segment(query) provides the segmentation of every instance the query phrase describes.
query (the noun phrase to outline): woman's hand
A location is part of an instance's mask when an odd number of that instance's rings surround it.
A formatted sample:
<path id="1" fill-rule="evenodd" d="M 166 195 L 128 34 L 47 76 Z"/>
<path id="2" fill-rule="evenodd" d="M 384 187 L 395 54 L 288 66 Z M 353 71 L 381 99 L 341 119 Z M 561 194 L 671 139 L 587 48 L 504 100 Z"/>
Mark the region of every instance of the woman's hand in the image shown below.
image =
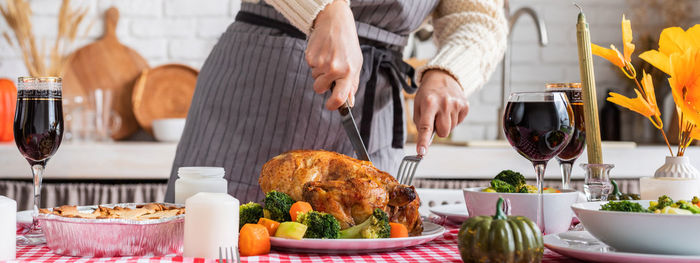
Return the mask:
<path id="1" fill-rule="evenodd" d="M 417 141 L 417 153 L 423 155 L 427 153 L 433 131 L 435 129 L 438 136 L 443 137 L 447 137 L 450 133 L 458 124 L 462 122 L 467 115 L 469 107 L 467 98 L 458 82 L 452 76 L 446 72 L 441 70 L 433 69 L 425 72 L 422 78 L 422 81 L 414 100 L 414 121 L 416 124 L 418 132 Z"/>
<path id="2" fill-rule="evenodd" d="M 306 60 L 312 70 L 312 76 L 314 80 L 313 88 L 318 94 L 322 94 L 329 90 L 334 81 L 335 86 L 330 97 L 326 103 L 326 107 L 329 111 L 339 108 L 347 99 L 350 106 L 354 106 L 354 97 L 359 84 L 359 78 L 363 60 L 353 15 L 346 1 L 342 0 L 336 0 L 319 13 L 314 22 L 314 28 L 310 34 L 306 51 Z"/>

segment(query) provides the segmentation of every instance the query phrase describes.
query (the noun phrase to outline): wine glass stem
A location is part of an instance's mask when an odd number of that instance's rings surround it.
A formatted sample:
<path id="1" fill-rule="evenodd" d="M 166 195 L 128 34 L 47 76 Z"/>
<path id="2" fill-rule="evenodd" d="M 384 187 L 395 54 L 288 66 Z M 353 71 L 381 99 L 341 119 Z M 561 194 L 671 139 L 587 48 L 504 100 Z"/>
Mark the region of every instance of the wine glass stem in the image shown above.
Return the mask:
<path id="1" fill-rule="evenodd" d="M 45 166 L 42 162 L 42 164 L 33 164 L 31 168 L 33 175 L 34 196 L 33 201 L 34 204 L 33 209 L 33 222 L 32 226 L 31 231 L 38 230 L 38 223 L 36 217 L 41 206 L 41 192 L 42 182 Z"/>
<path id="2" fill-rule="evenodd" d="M 560 167 L 562 175 L 562 189 L 570 189 L 570 181 L 573 161 L 560 161 Z"/>
<path id="3" fill-rule="evenodd" d="M 536 183 L 538 194 L 537 214 L 537 218 L 536 222 L 543 234 L 545 231 L 543 204 L 543 186 L 544 176 L 546 168 L 546 162 L 534 162 L 533 164 L 535 169 L 536 175 Z"/>

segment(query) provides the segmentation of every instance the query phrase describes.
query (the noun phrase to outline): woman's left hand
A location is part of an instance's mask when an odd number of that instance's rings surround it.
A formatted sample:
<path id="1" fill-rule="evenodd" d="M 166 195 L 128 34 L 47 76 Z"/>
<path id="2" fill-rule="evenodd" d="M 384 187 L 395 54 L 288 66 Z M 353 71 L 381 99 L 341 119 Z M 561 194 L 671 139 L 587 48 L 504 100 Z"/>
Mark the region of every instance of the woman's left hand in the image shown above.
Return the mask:
<path id="1" fill-rule="evenodd" d="M 426 154 L 429 146 L 431 137 L 434 129 L 439 137 L 447 137 L 456 126 L 464 120 L 468 113 L 469 105 L 467 98 L 458 82 L 449 74 L 443 70 L 433 69 L 425 72 L 422 78 L 422 81 L 414 100 L 414 121 L 418 130 L 417 145 L 417 154 Z"/>

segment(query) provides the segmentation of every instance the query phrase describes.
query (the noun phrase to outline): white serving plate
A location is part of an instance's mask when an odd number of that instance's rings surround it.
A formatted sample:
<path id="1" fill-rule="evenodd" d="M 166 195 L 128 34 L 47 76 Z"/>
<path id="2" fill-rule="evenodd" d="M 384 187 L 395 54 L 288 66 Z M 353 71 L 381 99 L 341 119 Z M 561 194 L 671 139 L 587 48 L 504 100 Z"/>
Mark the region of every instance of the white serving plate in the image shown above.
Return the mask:
<path id="1" fill-rule="evenodd" d="M 700 256 L 680 256 L 652 254 L 632 253 L 616 251 L 615 249 L 601 242 L 594 237 L 587 231 L 572 231 L 544 236 L 544 245 L 549 249 L 562 255 L 582 260 L 594 262 L 642 263 L 656 263 L 660 262 L 673 263 L 700 262 Z"/>
<path id="2" fill-rule="evenodd" d="M 301 252 L 324 253 L 364 253 L 400 249 L 422 244 L 433 240 L 441 236 L 445 230 L 442 226 L 429 222 L 423 222 L 424 229 L 421 236 L 402 238 L 368 239 L 305 239 L 299 240 L 271 237 L 271 244 L 274 248 L 284 250 Z"/>
<path id="3" fill-rule="evenodd" d="M 594 237 L 619 251 L 642 253 L 674 255 L 693 255 L 700 256 L 700 215 L 677 215 L 646 213 L 637 213 L 606 211 L 599 211 L 601 205 L 607 203 L 607 201 L 580 203 L 571 206 L 583 225 Z M 639 203 L 646 208 L 649 204 L 649 200 L 633 201 Z"/>
<path id="4" fill-rule="evenodd" d="M 444 205 L 432 207 L 430 208 L 430 212 L 439 216 L 444 217 L 448 220 L 454 223 L 460 224 L 465 221 L 469 218 L 468 212 L 465 204 L 451 204 L 447 205 Z"/>
<path id="5" fill-rule="evenodd" d="M 496 204 L 499 197 L 509 200 L 510 204 L 510 215 L 515 215 L 524 216 L 535 222 L 537 217 L 538 194 L 530 193 L 505 193 L 481 192 L 485 187 L 463 188 L 466 207 L 470 216 L 495 215 Z M 585 201 L 585 196 L 581 197 L 582 195 L 574 190 L 562 190 L 562 193 L 543 193 L 545 233 L 549 234 L 565 232 L 569 229 L 572 221 L 573 213 L 570 207 L 573 203 Z"/>

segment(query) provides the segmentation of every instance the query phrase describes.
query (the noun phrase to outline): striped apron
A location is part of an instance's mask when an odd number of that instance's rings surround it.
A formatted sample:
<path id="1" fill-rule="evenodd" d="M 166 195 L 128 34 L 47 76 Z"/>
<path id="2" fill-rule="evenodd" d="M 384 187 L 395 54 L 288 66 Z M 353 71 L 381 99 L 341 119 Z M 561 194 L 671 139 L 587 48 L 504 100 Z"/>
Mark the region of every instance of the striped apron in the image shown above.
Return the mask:
<path id="1" fill-rule="evenodd" d="M 185 166 L 224 166 L 229 193 L 243 202 L 262 200 L 263 195 L 258 184 L 258 178 L 262 165 L 272 157 L 293 149 L 325 149 L 353 156 L 354 151 L 342 126 L 340 115 L 335 111 L 327 111 L 324 106 L 330 94 L 318 95 L 312 90 L 313 78 L 304 57 L 306 42 L 281 14 L 261 1 L 261 3 L 243 3 L 237 19 L 220 38 L 201 69 L 184 131 L 177 148 L 165 200 L 171 203 L 174 199 L 174 183 L 177 178 L 177 168 Z M 412 69 L 401 61 L 400 52 L 407 42 L 408 34 L 421 24 L 437 4 L 439 0 L 352 0 L 351 7 L 355 17 L 364 59 L 355 105 L 352 110 L 374 165 L 383 170 L 394 174 L 404 153 L 403 148 L 404 138 L 401 88 L 410 92 L 415 91 L 415 84 L 405 81 L 407 75 L 412 75 Z"/>

